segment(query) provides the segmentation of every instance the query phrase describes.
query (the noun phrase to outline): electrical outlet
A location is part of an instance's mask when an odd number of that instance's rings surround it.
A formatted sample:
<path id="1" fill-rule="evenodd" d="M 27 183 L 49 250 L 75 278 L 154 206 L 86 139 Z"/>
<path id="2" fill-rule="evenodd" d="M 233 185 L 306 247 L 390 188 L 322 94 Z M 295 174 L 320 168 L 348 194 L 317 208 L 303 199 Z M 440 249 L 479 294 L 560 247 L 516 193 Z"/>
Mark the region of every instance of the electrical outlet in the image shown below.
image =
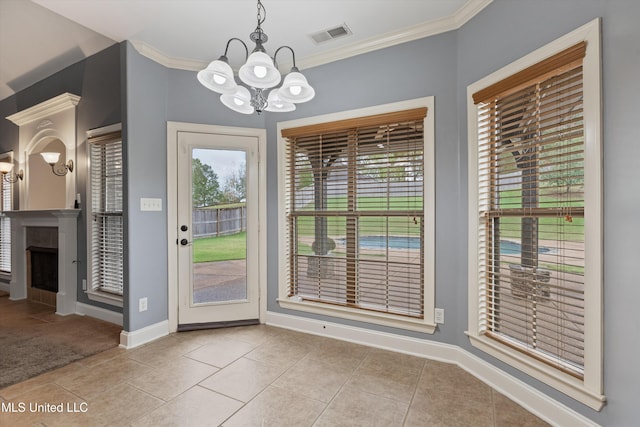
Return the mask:
<path id="1" fill-rule="evenodd" d="M 435 323 L 440 324 L 444 324 L 444 309 L 440 308 L 436 308 L 435 311 Z"/>
<path id="2" fill-rule="evenodd" d="M 139 312 L 142 312 L 147 311 L 147 297 L 145 297 L 139 299 Z"/>

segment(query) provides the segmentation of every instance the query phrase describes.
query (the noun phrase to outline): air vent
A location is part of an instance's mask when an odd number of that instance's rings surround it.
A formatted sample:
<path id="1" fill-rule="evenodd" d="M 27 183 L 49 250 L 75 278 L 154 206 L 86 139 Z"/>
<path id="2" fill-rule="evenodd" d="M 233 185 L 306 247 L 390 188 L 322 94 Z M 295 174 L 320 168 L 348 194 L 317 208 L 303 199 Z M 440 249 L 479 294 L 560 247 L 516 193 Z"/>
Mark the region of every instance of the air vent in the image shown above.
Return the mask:
<path id="1" fill-rule="evenodd" d="M 347 36 L 352 34 L 351 30 L 350 30 L 346 24 L 344 24 L 325 30 L 309 35 L 317 45 L 328 41 Z"/>

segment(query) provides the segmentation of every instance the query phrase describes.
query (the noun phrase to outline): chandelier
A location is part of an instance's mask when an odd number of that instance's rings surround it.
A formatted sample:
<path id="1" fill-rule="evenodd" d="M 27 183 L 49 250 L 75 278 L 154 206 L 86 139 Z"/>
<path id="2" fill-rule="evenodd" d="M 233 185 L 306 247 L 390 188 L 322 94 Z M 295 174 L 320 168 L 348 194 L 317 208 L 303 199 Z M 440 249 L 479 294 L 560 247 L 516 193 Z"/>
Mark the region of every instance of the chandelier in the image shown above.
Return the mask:
<path id="1" fill-rule="evenodd" d="M 306 78 L 300 72 L 295 63 L 295 53 L 290 46 L 281 46 L 275 52 L 272 59 L 266 52 L 262 44 L 267 43 L 268 37 L 260 27 L 266 18 L 266 10 L 260 0 L 257 1 L 257 27 L 250 35 L 250 39 L 255 43 L 255 47 L 250 55 L 246 44 L 238 38 L 232 38 L 228 40 L 224 54 L 212 62 L 204 69 L 198 72 L 197 77 L 200 83 L 210 90 L 221 94 L 220 99 L 225 106 L 239 113 L 248 114 L 255 112 L 259 114 L 263 111 L 280 112 L 288 112 L 297 109 L 295 104 L 310 101 L 315 95 L 315 91 L 308 83 Z M 245 64 L 240 67 L 238 75 L 241 84 L 237 83 L 233 70 L 228 62 L 227 54 L 230 44 L 234 40 L 240 42 L 245 48 Z M 293 66 L 283 81 L 276 65 L 276 58 L 281 49 L 288 49 L 293 54 Z M 264 92 L 271 89 L 266 97 Z"/>

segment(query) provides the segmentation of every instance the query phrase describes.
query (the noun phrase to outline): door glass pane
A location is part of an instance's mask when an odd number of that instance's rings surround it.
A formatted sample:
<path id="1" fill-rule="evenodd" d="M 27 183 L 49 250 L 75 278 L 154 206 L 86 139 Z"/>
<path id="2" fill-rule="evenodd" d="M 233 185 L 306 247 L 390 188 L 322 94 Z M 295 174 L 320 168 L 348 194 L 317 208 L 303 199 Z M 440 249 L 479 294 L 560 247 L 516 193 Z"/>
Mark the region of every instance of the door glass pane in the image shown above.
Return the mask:
<path id="1" fill-rule="evenodd" d="M 192 149 L 192 267 L 193 283 L 192 298 L 193 304 L 203 304 L 247 299 L 247 279 L 246 256 L 247 239 L 246 172 L 246 151 L 211 149 Z"/>

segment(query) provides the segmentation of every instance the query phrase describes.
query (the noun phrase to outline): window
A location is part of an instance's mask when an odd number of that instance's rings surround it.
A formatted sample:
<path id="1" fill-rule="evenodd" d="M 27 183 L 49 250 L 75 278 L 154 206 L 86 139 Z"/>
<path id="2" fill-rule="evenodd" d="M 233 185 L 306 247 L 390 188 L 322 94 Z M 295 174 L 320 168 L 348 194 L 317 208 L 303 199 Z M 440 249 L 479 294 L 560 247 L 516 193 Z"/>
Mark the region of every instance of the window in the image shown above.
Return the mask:
<path id="1" fill-rule="evenodd" d="M 382 324 L 386 320 L 396 326 L 403 323 L 419 330 L 433 330 L 433 296 L 431 280 L 433 269 L 425 264 L 426 253 L 432 254 L 433 233 L 430 225 L 433 221 L 432 189 L 425 191 L 427 181 L 430 189 L 433 181 L 432 153 L 432 145 L 425 142 L 431 129 L 425 129 L 426 116 L 433 113 L 423 102 L 419 107 L 308 124 L 304 122 L 281 124 L 282 143 L 281 164 L 285 177 L 281 195 L 284 199 L 284 223 L 287 231 L 283 243 L 282 269 L 284 284 L 281 295 L 281 304 L 292 303 L 295 308 L 329 312 L 333 315 L 347 315 L 378 319 Z"/>
<path id="2" fill-rule="evenodd" d="M 89 247 L 90 269 L 89 275 L 90 288 L 88 294 L 90 298 L 112 304 L 121 305 L 123 290 L 123 173 L 121 132 L 118 125 L 118 130 L 101 132 L 97 131 L 88 137 L 90 156 L 90 220 L 89 229 L 90 243 Z"/>
<path id="3" fill-rule="evenodd" d="M 580 385 L 584 395 L 569 394 L 599 408 L 602 404 L 600 326 L 595 324 L 602 316 L 602 305 L 598 295 L 602 288 L 601 261 L 600 139 L 592 130 L 599 129 L 597 77 L 598 61 L 597 38 L 576 40 L 572 35 L 574 43 L 566 47 L 544 50 L 547 54 L 534 63 L 492 82 L 489 78 L 470 87 L 470 130 L 470 207 L 470 305 L 475 306 L 470 316 L 470 335 L 473 343 L 565 391 L 566 385 Z"/>
<path id="4" fill-rule="evenodd" d="M 11 275 L 11 227 L 10 218 L 2 216 L 0 216 L 0 274 Z M 13 184 L 0 177 L 0 211 L 5 211 L 12 210 L 12 203 L 13 195 L 12 188 Z M 12 153 L 6 153 L 0 156 L 0 161 L 3 161 L 13 163 L 13 158 Z"/>

